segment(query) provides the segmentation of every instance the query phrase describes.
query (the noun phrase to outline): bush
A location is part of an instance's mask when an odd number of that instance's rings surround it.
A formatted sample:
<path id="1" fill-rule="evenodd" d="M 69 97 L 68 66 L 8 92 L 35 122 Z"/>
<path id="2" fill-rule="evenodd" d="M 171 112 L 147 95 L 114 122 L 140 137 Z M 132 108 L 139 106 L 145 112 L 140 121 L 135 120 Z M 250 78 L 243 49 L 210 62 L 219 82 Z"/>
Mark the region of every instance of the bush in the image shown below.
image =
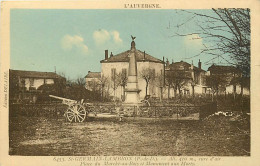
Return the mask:
<path id="1" fill-rule="evenodd" d="M 99 101 L 101 100 L 101 96 L 100 93 L 96 92 L 93 92 L 88 90 L 84 87 L 79 85 L 73 85 L 71 86 L 67 86 L 66 89 L 64 97 L 65 95 L 65 97 L 71 99 L 76 100 L 80 101 L 78 100 L 84 99 L 86 101 Z"/>

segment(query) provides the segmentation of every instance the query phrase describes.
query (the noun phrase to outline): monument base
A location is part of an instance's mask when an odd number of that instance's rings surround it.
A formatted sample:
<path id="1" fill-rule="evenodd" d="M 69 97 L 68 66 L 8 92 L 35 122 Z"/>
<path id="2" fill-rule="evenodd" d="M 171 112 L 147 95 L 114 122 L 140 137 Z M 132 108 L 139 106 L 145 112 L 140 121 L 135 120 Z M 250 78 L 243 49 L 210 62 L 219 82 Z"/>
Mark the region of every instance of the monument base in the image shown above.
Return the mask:
<path id="1" fill-rule="evenodd" d="M 122 103 L 123 113 L 124 116 L 131 117 L 136 116 L 138 114 L 139 106 L 143 105 L 142 104 L 141 102 L 137 103 Z"/>
<path id="2" fill-rule="evenodd" d="M 139 94 L 141 90 L 137 89 L 138 88 L 128 89 L 128 87 L 125 91 L 126 94 L 124 103 L 131 103 L 135 104 L 133 103 L 138 103 L 140 102 L 140 98 Z"/>

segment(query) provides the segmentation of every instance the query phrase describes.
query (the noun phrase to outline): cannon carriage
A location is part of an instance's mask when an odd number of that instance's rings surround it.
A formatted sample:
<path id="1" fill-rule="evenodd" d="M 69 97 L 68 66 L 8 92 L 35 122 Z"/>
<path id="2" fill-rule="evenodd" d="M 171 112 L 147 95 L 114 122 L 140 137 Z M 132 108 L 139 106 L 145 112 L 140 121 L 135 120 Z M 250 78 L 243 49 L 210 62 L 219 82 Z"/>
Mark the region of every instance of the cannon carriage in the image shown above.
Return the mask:
<path id="1" fill-rule="evenodd" d="M 72 122 L 84 122 L 86 119 L 88 115 L 92 113 L 92 114 L 96 115 L 93 108 L 93 104 L 89 103 L 84 103 L 84 101 L 83 100 L 79 101 L 74 100 L 65 98 L 52 95 L 49 95 L 49 97 L 54 98 L 60 100 L 62 100 L 62 104 L 68 105 L 68 107 L 64 114 L 65 117 L 67 121 Z"/>
<path id="2" fill-rule="evenodd" d="M 85 103 L 83 99 L 80 101 L 78 101 L 61 97 L 56 96 L 52 95 L 49 95 L 49 97 L 54 98 L 60 100 L 62 100 L 62 104 L 64 104 L 68 106 L 67 110 L 65 111 L 64 115 L 67 121 L 72 122 L 84 122 L 87 118 L 88 117 L 112 117 L 116 116 L 119 117 L 119 121 L 121 121 L 123 116 L 125 116 L 125 112 L 124 111 L 128 109 L 126 108 L 122 108 L 122 106 L 116 106 L 115 110 L 114 108 L 116 114 L 111 113 L 113 112 L 111 109 L 110 113 L 96 113 L 99 112 L 95 110 L 94 104 L 90 103 Z M 147 98 L 143 99 L 145 100 L 141 100 L 141 105 L 146 107 L 150 107 L 150 104 Z M 139 107 L 140 106 L 131 106 L 131 109 L 138 109 L 140 112 Z"/>

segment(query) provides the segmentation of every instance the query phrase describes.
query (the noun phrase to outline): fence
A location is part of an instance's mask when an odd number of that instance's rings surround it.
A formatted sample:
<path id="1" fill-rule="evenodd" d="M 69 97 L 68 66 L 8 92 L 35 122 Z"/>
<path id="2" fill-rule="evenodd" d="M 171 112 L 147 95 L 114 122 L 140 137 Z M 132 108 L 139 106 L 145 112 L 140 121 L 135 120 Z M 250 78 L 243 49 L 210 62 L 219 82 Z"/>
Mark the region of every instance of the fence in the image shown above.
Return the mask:
<path id="1" fill-rule="evenodd" d="M 97 113 L 105 113 L 124 114 L 125 116 L 136 117 L 158 117 L 156 118 L 167 117 L 174 118 L 178 120 L 189 120 L 187 119 L 196 120 L 201 119 L 206 117 L 212 114 L 217 111 L 217 107 L 216 103 L 210 103 L 197 106 L 195 105 L 178 105 L 156 106 L 126 106 L 110 104 L 106 104 L 102 103 L 103 104 L 98 104 L 94 105 L 91 109 Z M 43 104 L 10 104 L 10 108 L 9 110 L 10 116 L 24 115 L 25 116 L 36 116 L 55 117 L 57 118 L 62 116 L 66 110 L 68 106 L 60 103 L 48 103 Z"/>
<path id="2" fill-rule="evenodd" d="M 125 108 L 125 110 L 124 114 L 128 116 L 147 117 L 159 117 L 157 118 L 164 117 L 168 117 L 173 118 L 179 120 L 197 120 L 202 119 L 216 112 L 217 112 L 217 107 L 216 103 L 206 103 L 208 104 L 198 105 L 200 106 L 192 105 L 179 105 L 159 106 L 138 106 L 140 107 L 134 106 L 129 106 Z"/>

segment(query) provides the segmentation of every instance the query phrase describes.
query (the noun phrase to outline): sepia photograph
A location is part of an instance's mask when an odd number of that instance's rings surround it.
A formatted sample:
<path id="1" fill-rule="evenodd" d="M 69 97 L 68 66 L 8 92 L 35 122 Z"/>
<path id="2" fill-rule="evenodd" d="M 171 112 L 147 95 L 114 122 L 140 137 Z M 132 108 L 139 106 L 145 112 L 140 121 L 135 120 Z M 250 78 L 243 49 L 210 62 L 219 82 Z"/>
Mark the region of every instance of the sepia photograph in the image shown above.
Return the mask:
<path id="1" fill-rule="evenodd" d="M 251 156 L 250 103 L 250 86 L 251 28 L 250 24 L 251 12 L 249 8 L 214 8 L 210 9 L 153 9 L 138 10 L 92 9 L 10 9 L 10 59 L 9 84 L 9 155 L 20 156 L 247 156 Z"/>
<path id="2" fill-rule="evenodd" d="M 172 2 L 158 0 L 149 2 L 141 1 L 91 1 L 85 2 L 59 1 L 11 2 L 7 0 L 0 3 L 1 8 L 0 87 L 0 165 L 19 165 L 108 166 L 239 166 L 249 165 L 254 166 L 259 165 L 260 107 L 258 103 L 260 96 L 260 61 L 258 55 L 260 51 L 259 25 L 260 9 L 259 1 L 251 0 L 245 1 L 213 2 L 199 1 L 192 3 L 185 0 Z"/>

